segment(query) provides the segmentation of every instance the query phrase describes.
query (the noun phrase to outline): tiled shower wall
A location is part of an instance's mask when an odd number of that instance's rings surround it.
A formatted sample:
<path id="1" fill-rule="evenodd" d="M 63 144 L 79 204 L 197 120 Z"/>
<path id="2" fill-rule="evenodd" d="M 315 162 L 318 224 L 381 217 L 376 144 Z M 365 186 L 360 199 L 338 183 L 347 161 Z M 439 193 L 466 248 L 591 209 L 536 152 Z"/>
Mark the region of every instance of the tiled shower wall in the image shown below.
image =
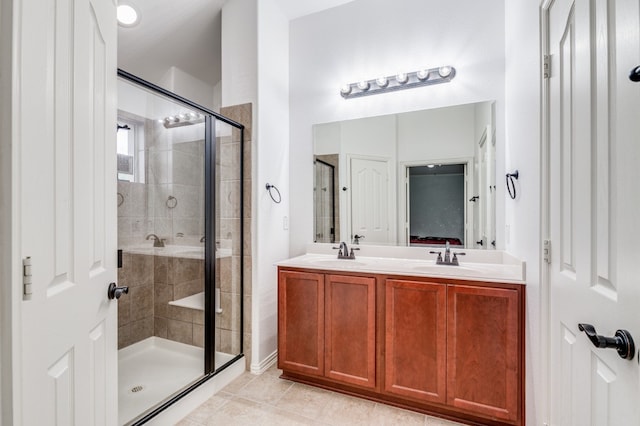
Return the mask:
<path id="1" fill-rule="evenodd" d="M 251 311 L 252 267 L 251 221 L 252 157 L 252 103 L 222 108 L 221 114 L 245 126 L 243 159 L 244 167 L 242 178 L 244 182 L 243 205 L 243 217 L 240 217 L 240 209 L 219 209 L 220 216 L 216 218 L 216 226 L 218 237 L 222 239 L 228 239 L 228 235 L 239 235 L 240 221 L 244 223 L 244 241 L 234 237 L 231 262 L 220 264 L 219 282 L 215 285 L 221 289 L 221 301 L 223 312 L 220 316 L 216 315 L 216 349 L 223 352 L 238 353 L 240 349 L 240 339 L 243 339 L 243 349 L 248 369 L 251 362 Z M 241 133 L 234 127 L 231 135 L 219 139 L 217 156 L 219 163 L 217 179 L 220 183 L 221 200 L 237 200 L 239 193 L 239 174 L 238 176 Z M 242 266 L 240 255 L 240 244 L 243 244 L 244 256 L 244 293 L 240 289 L 240 270 Z M 239 335 L 240 327 L 240 298 L 244 298 L 243 335 Z M 228 205 L 238 206 L 237 202 Z"/>
<path id="2" fill-rule="evenodd" d="M 202 260 L 171 257 L 123 253 L 123 268 L 118 270 L 119 285 L 129 285 L 129 294 L 118 299 L 118 347 L 122 348 L 152 336 L 156 336 L 179 342 L 204 347 L 204 311 L 169 305 L 170 301 L 177 300 L 204 291 L 204 266 Z"/>
<path id="3" fill-rule="evenodd" d="M 118 232 L 120 245 L 141 243 L 148 234 L 156 234 L 159 238 L 166 239 L 169 244 L 188 245 L 198 241 L 204 233 L 204 125 L 178 127 L 167 129 L 156 121 L 139 119 L 135 121 L 144 121 L 144 147 L 142 151 L 145 161 L 144 182 L 118 182 L 119 203 L 118 210 Z M 133 117 L 128 113 L 129 120 Z"/>

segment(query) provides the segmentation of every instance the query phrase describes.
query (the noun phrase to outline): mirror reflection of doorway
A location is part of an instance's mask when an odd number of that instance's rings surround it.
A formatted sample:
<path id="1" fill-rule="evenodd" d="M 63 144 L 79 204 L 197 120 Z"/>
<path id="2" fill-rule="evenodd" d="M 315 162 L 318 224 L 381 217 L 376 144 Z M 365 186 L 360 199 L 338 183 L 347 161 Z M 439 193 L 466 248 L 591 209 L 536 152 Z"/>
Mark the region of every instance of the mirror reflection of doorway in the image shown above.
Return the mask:
<path id="1" fill-rule="evenodd" d="M 426 166 L 407 167 L 409 239 L 411 246 L 430 245 L 444 245 L 447 241 L 452 246 L 464 247 L 465 243 L 466 203 L 465 172 L 466 164 L 431 164 Z"/>

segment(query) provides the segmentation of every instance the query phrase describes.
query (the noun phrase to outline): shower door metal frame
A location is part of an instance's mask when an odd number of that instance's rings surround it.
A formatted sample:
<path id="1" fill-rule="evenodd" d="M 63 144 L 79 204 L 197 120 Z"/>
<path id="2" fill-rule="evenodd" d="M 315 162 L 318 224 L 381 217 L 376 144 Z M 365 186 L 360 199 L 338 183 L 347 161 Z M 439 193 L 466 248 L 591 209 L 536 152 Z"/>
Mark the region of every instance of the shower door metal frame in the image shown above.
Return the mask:
<path id="1" fill-rule="evenodd" d="M 141 425 L 148 421 L 244 356 L 244 296 L 244 204 L 244 125 L 221 115 L 207 108 L 118 68 L 117 73 L 118 77 L 138 85 L 198 111 L 205 115 L 205 234 L 204 250 L 205 286 L 205 305 L 204 320 L 205 324 L 204 347 L 205 366 L 203 376 L 192 384 L 173 395 L 163 403 L 134 422 L 132 425 Z M 240 192 L 239 203 L 240 219 L 240 236 L 241 240 L 239 245 L 240 255 L 240 352 L 231 360 L 216 369 L 215 362 L 215 292 L 215 201 L 215 171 L 216 151 L 215 128 L 213 119 L 218 120 L 238 129 L 240 133 L 240 156 L 239 160 Z"/>

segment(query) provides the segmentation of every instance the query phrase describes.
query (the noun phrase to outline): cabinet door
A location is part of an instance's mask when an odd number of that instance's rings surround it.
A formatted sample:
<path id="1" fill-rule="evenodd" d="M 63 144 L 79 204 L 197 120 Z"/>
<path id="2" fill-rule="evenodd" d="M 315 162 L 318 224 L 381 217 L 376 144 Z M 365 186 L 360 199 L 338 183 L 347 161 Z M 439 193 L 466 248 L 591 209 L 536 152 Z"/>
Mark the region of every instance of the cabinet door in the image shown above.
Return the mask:
<path id="1" fill-rule="evenodd" d="M 332 275 L 327 275 L 326 280 L 325 355 L 326 377 L 346 383 L 358 385 L 370 388 L 375 388 L 375 278 Z"/>
<path id="2" fill-rule="evenodd" d="M 446 397 L 446 284 L 397 280 L 387 280 L 385 284 L 385 333 L 384 392 L 409 397 L 424 401 L 445 403 Z"/>
<path id="3" fill-rule="evenodd" d="M 521 392 L 518 382 L 520 371 L 520 363 L 518 354 L 520 346 L 518 304 L 518 290 L 452 285 L 448 286 L 448 323 L 447 404 L 473 412 L 503 420 L 514 421 L 518 420 L 518 409 Z"/>
<path id="4" fill-rule="evenodd" d="M 293 371 L 313 375 L 320 376 L 324 374 L 324 274 L 284 271 L 280 271 L 278 285 L 278 367 L 283 370 Z"/>

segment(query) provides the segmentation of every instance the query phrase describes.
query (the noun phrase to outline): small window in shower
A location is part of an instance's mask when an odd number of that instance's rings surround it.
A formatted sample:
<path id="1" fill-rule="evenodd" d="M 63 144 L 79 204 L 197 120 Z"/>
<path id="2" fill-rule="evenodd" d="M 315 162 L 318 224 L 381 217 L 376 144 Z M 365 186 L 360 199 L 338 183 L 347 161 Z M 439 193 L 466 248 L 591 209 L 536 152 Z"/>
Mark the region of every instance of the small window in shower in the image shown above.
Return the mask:
<path id="1" fill-rule="evenodd" d="M 123 111 L 118 118 L 117 131 L 117 160 L 118 180 L 123 181 L 145 183 L 145 163 L 144 122 L 130 118 L 123 118 L 128 115 Z"/>

